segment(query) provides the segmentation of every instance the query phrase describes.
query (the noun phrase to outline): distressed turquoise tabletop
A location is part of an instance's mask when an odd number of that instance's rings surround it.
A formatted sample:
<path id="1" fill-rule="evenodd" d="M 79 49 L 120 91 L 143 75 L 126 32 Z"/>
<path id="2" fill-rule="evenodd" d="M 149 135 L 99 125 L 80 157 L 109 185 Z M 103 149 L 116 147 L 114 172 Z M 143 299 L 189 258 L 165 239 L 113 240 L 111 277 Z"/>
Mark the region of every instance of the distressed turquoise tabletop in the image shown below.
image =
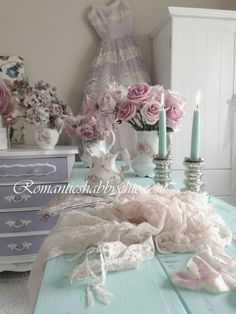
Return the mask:
<path id="1" fill-rule="evenodd" d="M 80 185 L 84 184 L 84 178 L 86 174 L 87 174 L 89 169 L 84 167 L 81 162 L 77 162 L 74 167 L 72 173 L 70 180 L 70 184 L 75 184 Z M 143 178 L 137 177 L 132 169 L 130 170 L 124 174 L 125 178 L 126 181 L 130 181 L 130 182 L 145 186 L 149 185 L 154 184 L 154 182 L 153 178 Z M 118 162 L 117 165 L 118 169 L 120 166 L 120 162 Z"/>
<path id="2" fill-rule="evenodd" d="M 215 295 L 202 291 L 193 291 L 173 286 L 169 279 L 171 274 L 175 271 L 180 270 L 184 270 L 185 265 L 191 254 L 157 254 L 152 260 L 145 262 L 136 270 L 131 270 L 113 273 L 109 273 L 107 276 L 106 288 L 114 295 L 109 305 L 104 305 L 96 301 L 93 307 L 86 307 L 85 286 L 83 282 L 78 282 L 70 286 L 69 275 L 76 265 L 76 260 L 68 262 L 70 256 L 64 255 L 48 261 L 46 265 L 34 311 L 35 314 L 160 314 L 158 313 L 166 314 L 170 313 L 177 314 L 187 313 L 198 314 L 231 314 L 236 313 L 236 290 L 226 293 Z M 212 197 L 211 201 L 234 232 L 234 238 L 233 245 L 226 251 L 232 256 L 236 258 L 236 208 Z M 88 170 L 77 164 L 74 169 L 71 180 L 71 184 L 83 184 L 83 178 Z M 129 181 L 143 185 L 153 184 L 153 180 L 148 178 L 136 178 L 133 173 L 129 172 L 126 177 Z"/>
<path id="3" fill-rule="evenodd" d="M 193 291 L 175 286 L 174 288 L 179 297 L 182 302 L 188 313 L 195 314 L 211 314 L 236 314 L 236 289 L 226 293 L 217 294 L 215 295 L 203 290 L 199 291 Z M 225 250 L 230 256 L 236 258 L 236 208 L 222 201 L 215 198 L 211 198 L 211 202 L 216 208 L 218 213 L 222 216 L 224 220 L 231 229 L 233 233 L 233 238 L 232 245 Z M 188 260 L 191 256 L 191 254 L 170 254 L 166 255 L 161 254 L 155 255 L 165 271 L 168 279 L 172 273 L 180 270 L 184 270 L 186 264 Z"/>
<path id="4" fill-rule="evenodd" d="M 68 274 L 71 272 L 76 265 L 76 261 L 68 262 L 69 257 L 65 255 L 48 261 L 45 269 L 38 298 L 35 307 L 34 314 L 146 314 L 155 314 L 162 313 L 167 314 L 186 313 L 182 304 L 172 287 L 171 283 L 166 279 L 166 275 L 157 259 L 153 259 L 144 263 L 136 270 L 130 270 L 119 272 L 109 273 L 107 277 L 106 288 L 114 295 L 109 305 L 105 305 L 96 301 L 92 307 L 87 307 L 86 302 L 85 287 L 83 283 L 77 283 L 70 285 Z"/>

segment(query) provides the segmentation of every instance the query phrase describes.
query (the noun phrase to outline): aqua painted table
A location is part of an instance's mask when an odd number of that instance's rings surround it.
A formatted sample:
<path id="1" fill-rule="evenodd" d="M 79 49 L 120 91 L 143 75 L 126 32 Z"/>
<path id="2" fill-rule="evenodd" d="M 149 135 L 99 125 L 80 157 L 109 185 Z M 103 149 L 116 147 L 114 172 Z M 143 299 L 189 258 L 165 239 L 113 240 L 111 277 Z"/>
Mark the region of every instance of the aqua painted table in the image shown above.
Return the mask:
<path id="1" fill-rule="evenodd" d="M 236 289 L 228 293 L 213 295 L 204 291 L 193 291 L 173 286 L 169 279 L 171 274 L 176 271 L 183 269 L 191 254 L 156 254 L 155 258 L 142 264 L 138 269 L 112 273 L 107 274 L 106 288 L 114 295 L 109 305 L 104 305 L 96 301 L 93 307 L 87 307 L 84 286 L 80 282 L 70 285 L 68 276 L 76 266 L 76 261 L 68 261 L 71 256 L 65 255 L 59 257 L 48 261 L 45 267 L 37 300 L 35 304 L 34 314 L 160 314 L 182 314 L 186 313 L 199 314 L 236 314 Z M 231 256 L 236 257 L 236 208 L 221 201 L 213 198 L 211 201 L 233 231 L 233 242 L 231 247 L 226 250 Z M 72 175 L 71 182 L 78 184 L 82 182 L 86 169 L 80 167 L 80 164 L 76 164 Z M 144 178 L 136 178 L 131 171 L 127 176 L 128 180 L 144 185 L 153 184 L 152 179 Z"/>

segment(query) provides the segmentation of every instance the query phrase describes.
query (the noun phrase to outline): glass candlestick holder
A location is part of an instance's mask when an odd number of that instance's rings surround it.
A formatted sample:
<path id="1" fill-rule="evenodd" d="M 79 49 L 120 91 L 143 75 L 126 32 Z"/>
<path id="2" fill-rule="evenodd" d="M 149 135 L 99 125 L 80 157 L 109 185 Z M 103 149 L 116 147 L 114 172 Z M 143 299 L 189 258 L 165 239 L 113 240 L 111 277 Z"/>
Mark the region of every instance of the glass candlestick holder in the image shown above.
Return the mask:
<path id="1" fill-rule="evenodd" d="M 197 160 L 193 160 L 190 158 L 186 157 L 183 164 L 186 168 L 185 173 L 184 187 L 181 191 L 190 191 L 209 196 L 205 189 L 205 185 L 203 179 L 202 180 L 203 174 L 203 169 L 205 165 L 204 158 L 200 158 Z"/>
<path id="2" fill-rule="evenodd" d="M 159 183 L 161 185 L 165 188 L 172 188 L 174 187 L 171 176 L 171 172 L 172 160 L 171 155 L 161 156 L 157 154 L 153 156 L 153 163 L 155 164 L 154 173 L 154 179 L 155 183 Z"/>

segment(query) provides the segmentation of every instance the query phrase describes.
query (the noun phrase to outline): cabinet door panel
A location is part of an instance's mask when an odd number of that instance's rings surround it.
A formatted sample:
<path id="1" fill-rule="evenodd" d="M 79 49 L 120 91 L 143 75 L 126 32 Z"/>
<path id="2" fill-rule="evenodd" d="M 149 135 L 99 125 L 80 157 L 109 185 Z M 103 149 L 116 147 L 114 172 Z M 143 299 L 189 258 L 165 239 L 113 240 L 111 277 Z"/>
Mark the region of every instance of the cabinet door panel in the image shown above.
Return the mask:
<path id="1" fill-rule="evenodd" d="M 201 89 L 202 99 L 200 104 L 201 116 L 201 152 L 206 161 L 206 167 L 209 169 L 231 169 L 231 149 L 230 145 L 226 146 L 224 142 L 224 137 L 227 126 L 228 101 L 233 95 L 234 59 L 235 23 L 231 21 L 206 20 L 194 18 L 181 18 L 173 21 L 172 70 L 172 75 L 171 88 L 177 90 L 187 97 L 188 105 L 186 109 L 187 113 L 181 128 L 181 132 L 174 134 L 173 149 L 174 169 L 183 169 L 182 161 L 184 156 L 188 156 L 190 152 L 192 116 L 195 105 L 195 95 L 197 90 Z"/>

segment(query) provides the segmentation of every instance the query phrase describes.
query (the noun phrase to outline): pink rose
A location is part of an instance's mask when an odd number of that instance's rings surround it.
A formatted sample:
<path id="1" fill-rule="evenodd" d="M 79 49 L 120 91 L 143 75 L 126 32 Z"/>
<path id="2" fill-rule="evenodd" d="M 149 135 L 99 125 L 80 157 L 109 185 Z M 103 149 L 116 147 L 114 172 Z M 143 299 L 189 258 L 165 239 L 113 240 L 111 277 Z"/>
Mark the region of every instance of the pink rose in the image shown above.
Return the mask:
<path id="1" fill-rule="evenodd" d="M 165 94 L 165 88 L 164 90 L 163 86 L 157 85 L 152 87 L 153 99 L 159 101 L 157 102 L 161 102 L 161 97 L 164 92 Z"/>
<path id="2" fill-rule="evenodd" d="M 154 100 L 151 100 L 144 105 L 140 111 L 142 115 L 142 116 L 146 123 L 150 125 L 154 125 L 159 119 L 159 116 L 161 105 L 158 101 Z"/>
<path id="3" fill-rule="evenodd" d="M 184 108 L 186 104 L 186 99 L 177 92 L 171 91 L 172 90 L 167 90 L 165 100 L 165 107 L 178 107 L 182 109 L 184 109 Z"/>
<path id="4" fill-rule="evenodd" d="M 121 103 L 125 98 L 127 94 L 127 90 L 124 86 L 120 85 L 119 85 L 115 82 L 114 82 L 108 86 L 108 92 L 117 103 Z"/>
<path id="5" fill-rule="evenodd" d="M 83 101 L 82 106 L 84 114 L 88 117 L 92 117 L 95 113 L 96 112 L 96 108 L 98 96 L 96 93 L 92 93 L 94 94 L 86 95 Z"/>
<path id="6" fill-rule="evenodd" d="M 110 93 L 107 92 L 101 95 L 100 96 L 98 100 L 98 105 L 100 110 L 105 111 L 114 111 L 115 108 L 117 103 L 113 98 Z"/>
<path id="7" fill-rule="evenodd" d="M 178 107 L 171 107 L 166 111 L 167 127 L 173 128 L 171 129 L 176 129 L 179 125 L 181 122 L 184 115 L 184 110 Z"/>
<path id="8" fill-rule="evenodd" d="M 2 114 L 2 116 L 6 118 L 11 116 L 15 108 L 13 102 L 10 102 L 9 104 Z"/>
<path id="9" fill-rule="evenodd" d="M 14 107 L 12 101 L 10 92 L 7 88 L 4 82 L 2 81 L 0 81 L 0 115 L 4 116 L 2 117 L 7 117 L 11 115 L 14 109 Z"/>
<path id="10" fill-rule="evenodd" d="M 89 141 L 93 140 L 94 139 L 96 130 L 95 131 L 95 126 L 88 123 L 80 127 L 80 131 L 79 129 L 80 134 L 84 140 Z"/>
<path id="11" fill-rule="evenodd" d="M 141 83 L 143 84 L 137 84 L 132 86 L 128 89 L 127 100 L 129 101 L 137 104 L 138 103 L 145 102 L 151 99 L 152 95 L 152 90 L 150 86 L 146 83 Z"/>
<path id="12" fill-rule="evenodd" d="M 131 102 L 127 101 L 125 101 L 119 106 L 118 115 L 118 119 L 122 120 L 127 121 L 131 119 L 135 116 L 137 109 L 135 104 Z"/>
<path id="13" fill-rule="evenodd" d="M 49 108 L 50 114 L 55 117 L 61 116 L 63 113 L 63 109 L 61 105 L 56 104 L 52 104 Z"/>
<path id="14" fill-rule="evenodd" d="M 66 125 L 64 128 L 64 129 L 66 133 L 69 137 L 72 137 L 76 135 L 76 131 L 75 127 L 74 127 L 70 125 Z"/>

